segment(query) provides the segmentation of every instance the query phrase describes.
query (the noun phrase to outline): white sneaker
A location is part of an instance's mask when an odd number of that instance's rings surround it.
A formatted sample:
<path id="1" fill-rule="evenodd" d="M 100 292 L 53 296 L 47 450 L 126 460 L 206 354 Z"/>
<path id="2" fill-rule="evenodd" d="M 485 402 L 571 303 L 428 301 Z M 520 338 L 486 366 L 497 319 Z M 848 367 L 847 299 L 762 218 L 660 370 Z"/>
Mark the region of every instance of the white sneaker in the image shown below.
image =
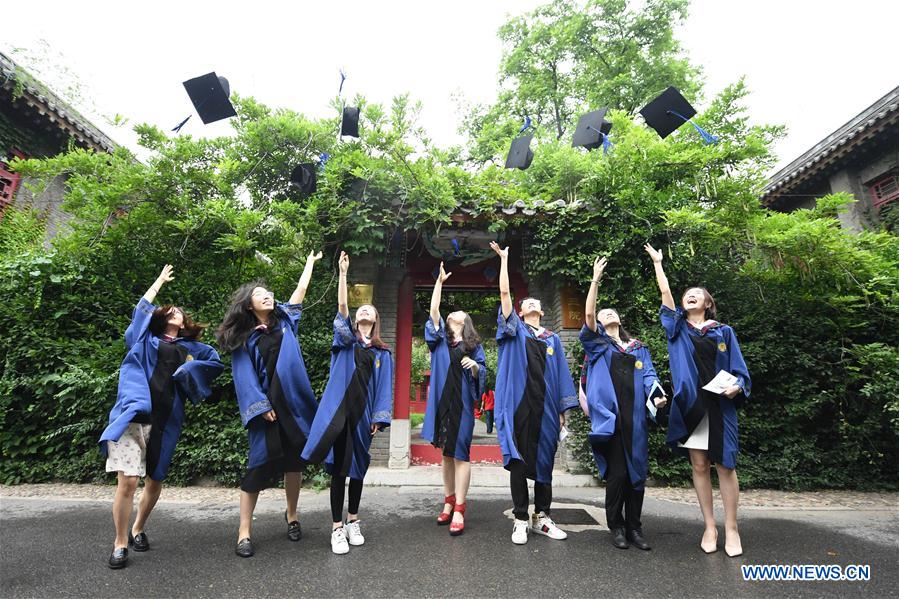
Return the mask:
<path id="1" fill-rule="evenodd" d="M 349 551 L 349 545 L 347 541 L 346 533 L 343 526 L 333 530 L 331 538 L 331 548 L 333 553 L 338 555 L 347 554 Z"/>
<path id="2" fill-rule="evenodd" d="M 535 533 L 547 536 L 553 539 L 560 540 L 567 539 L 568 534 L 556 526 L 551 518 L 541 511 L 540 513 L 532 515 L 531 527 L 531 531 Z"/>
<path id="3" fill-rule="evenodd" d="M 525 520 L 521 520 L 515 519 L 514 521 L 513 530 L 511 538 L 514 544 L 522 545 L 527 543 L 528 537 L 528 522 Z"/>
<path id="4" fill-rule="evenodd" d="M 361 532 L 361 529 L 359 519 L 354 521 L 348 521 L 345 526 L 347 536 L 349 545 L 356 546 L 364 545 L 365 539 Z"/>

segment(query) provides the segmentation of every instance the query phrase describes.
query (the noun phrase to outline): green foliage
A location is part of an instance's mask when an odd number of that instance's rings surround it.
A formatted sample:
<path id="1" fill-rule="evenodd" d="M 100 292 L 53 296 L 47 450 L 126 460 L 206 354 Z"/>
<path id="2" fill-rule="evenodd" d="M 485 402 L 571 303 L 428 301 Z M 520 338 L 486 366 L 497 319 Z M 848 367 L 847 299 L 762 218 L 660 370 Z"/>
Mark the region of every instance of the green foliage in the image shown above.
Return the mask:
<path id="1" fill-rule="evenodd" d="M 9 256 L 22 254 L 38 247 L 44 239 L 45 229 L 45 220 L 31 209 L 19 209 L 9 205 L 4 211 L 3 215 L 0 219 L 0 256 Z"/>

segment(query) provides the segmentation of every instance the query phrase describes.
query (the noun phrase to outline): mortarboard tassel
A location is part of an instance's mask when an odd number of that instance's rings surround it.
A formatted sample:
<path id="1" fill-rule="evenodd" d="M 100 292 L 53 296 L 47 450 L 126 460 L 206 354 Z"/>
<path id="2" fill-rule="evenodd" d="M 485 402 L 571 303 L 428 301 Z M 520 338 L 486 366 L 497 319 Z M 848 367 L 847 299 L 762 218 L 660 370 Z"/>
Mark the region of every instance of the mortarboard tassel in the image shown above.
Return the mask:
<path id="1" fill-rule="evenodd" d="M 525 116 L 525 120 L 523 125 L 519 131 L 519 135 L 529 128 L 531 127 L 531 120 L 529 116 Z"/>
<path id="2" fill-rule="evenodd" d="M 451 242 L 454 248 L 454 252 L 453 252 L 455 256 L 460 256 L 461 254 L 460 247 L 456 238 L 452 238 Z"/>
<path id="3" fill-rule="evenodd" d="M 611 141 L 609 140 L 609 136 L 605 134 L 600 134 L 602 135 L 602 139 L 603 155 L 607 154 L 611 149 L 613 145 Z"/>
<path id="4" fill-rule="evenodd" d="M 338 94 L 338 98 L 342 93 L 342 89 L 346 78 L 346 76 L 345 72 L 341 69 L 339 71 L 341 79 L 340 82 Z"/>
<path id="5" fill-rule="evenodd" d="M 330 154 L 326 152 L 325 152 L 320 155 L 319 171 L 324 173 L 325 166 L 327 162 L 330 158 Z"/>
<path id="6" fill-rule="evenodd" d="M 191 117 L 193 115 L 190 115 L 187 117 L 174 127 L 171 131 L 174 132 L 178 133 Z"/>
<path id="7" fill-rule="evenodd" d="M 675 111 L 669 110 L 667 113 L 678 117 L 692 125 L 703 139 L 705 144 L 710 145 L 717 144 L 720 138 L 706 131 L 694 122 Z"/>

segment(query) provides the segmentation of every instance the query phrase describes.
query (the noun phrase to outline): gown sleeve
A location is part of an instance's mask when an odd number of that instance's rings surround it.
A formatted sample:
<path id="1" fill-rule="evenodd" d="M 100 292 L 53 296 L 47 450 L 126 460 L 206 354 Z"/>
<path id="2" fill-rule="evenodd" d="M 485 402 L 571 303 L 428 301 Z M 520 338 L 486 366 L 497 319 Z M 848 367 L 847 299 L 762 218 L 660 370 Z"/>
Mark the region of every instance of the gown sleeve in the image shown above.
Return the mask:
<path id="1" fill-rule="evenodd" d="M 245 347 L 241 347 L 232 353 L 232 370 L 235 389 L 243 426 L 246 427 L 253 418 L 272 410 L 272 406 L 262 389 L 252 360 Z"/>
<path id="2" fill-rule="evenodd" d="M 737 377 L 737 385 L 741 388 L 743 397 L 739 399 L 739 395 L 734 398 L 735 402 L 740 402 L 750 396 L 751 390 L 751 381 L 747 366 L 743 357 L 736 334 L 730 326 L 724 326 L 724 334 L 729 354 L 729 372 Z"/>
<path id="3" fill-rule="evenodd" d="M 487 372 L 486 357 L 482 345 L 478 345 L 475 351 L 471 356 L 472 359 L 477 362 L 479 366 L 478 371 L 477 380 L 471 382 L 477 385 L 475 392 L 475 398 L 480 397 L 486 393 Z"/>
<path id="4" fill-rule="evenodd" d="M 130 350 L 132 346 L 146 339 L 151 318 L 156 306 L 141 297 L 134 309 L 131 322 L 125 332 L 125 342 L 126 350 Z"/>
<path id="5" fill-rule="evenodd" d="M 597 329 L 595 332 L 584 324 L 579 334 L 579 339 L 584 349 L 586 359 L 591 363 L 604 354 L 609 348 L 609 338 L 601 333 L 601 325 L 597 324 Z"/>
<path id="6" fill-rule="evenodd" d="M 516 336 L 521 323 L 520 319 L 517 313 L 513 310 L 509 317 L 504 318 L 501 306 L 498 310 L 498 315 L 497 319 L 498 327 L 496 337 L 497 342 L 500 343 L 508 339 Z"/>
<path id="7" fill-rule="evenodd" d="M 211 395 L 212 391 L 211 386 L 214 379 L 220 375 L 225 368 L 216 350 L 205 344 L 197 344 L 198 348 L 192 360 L 187 361 L 178 368 L 173 375 L 173 379 L 183 395 L 195 406 Z"/>
<path id="8" fill-rule="evenodd" d="M 371 421 L 382 429 L 390 425 L 393 405 L 393 366 L 391 353 L 386 350 L 378 350 L 376 360 L 376 386 L 373 401 Z"/>
<path id="9" fill-rule="evenodd" d="M 579 406 L 578 394 L 574 387 L 573 380 L 565 356 L 564 348 L 558 335 L 553 335 L 552 341 L 554 348 L 554 357 L 558 355 L 558 359 L 553 360 L 554 367 L 557 368 L 557 379 L 559 382 L 559 413 L 563 412 Z"/>
<path id="10" fill-rule="evenodd" d="M 332 345 L 332 351 L 337 351 L 351 346 L 357 340 L 349 317 L 344 317 L 338 312 L 335 317 L 333 324 L 334 335 Z"/>
<path id="11" fill-rule="evenodd" d="M 296 335 L 298 328 L 298 324 L 301 318 L 303 309 L 303 304 L 301 303 L 294 304 L 284 303 L 279 303 L 275 305 L 280 318 L 287 321 L 290 325 L 295 335 Z"/>
<path id="12" fill-rule="evenodd" d="M 662 304 L 660 308 L 660 319 L 663 327 L 669 340 L 673 341 L 683 330 L 686 325 L 684 318 L 684 314 L 682 308 L 672 309 Z"/>
<path id="13" fill-rule="evenodd" d="M 440 319 L 439 326 L 435 327 L 433 320 L 429 316 L 425 324 L 424 333 L 425 340 L 428 347 L 429 351 L 434 352 L 437 347 L 442 343 L 445 342 L 446 337 L 445 330 L 445 323 L 442 317 Z"/>

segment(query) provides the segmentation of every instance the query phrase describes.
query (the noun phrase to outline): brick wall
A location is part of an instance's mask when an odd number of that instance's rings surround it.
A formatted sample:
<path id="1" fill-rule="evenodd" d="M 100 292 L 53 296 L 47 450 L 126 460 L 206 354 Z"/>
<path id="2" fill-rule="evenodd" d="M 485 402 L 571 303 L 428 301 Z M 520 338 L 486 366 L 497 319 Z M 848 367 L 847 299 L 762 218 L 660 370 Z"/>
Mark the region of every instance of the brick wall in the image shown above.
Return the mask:
<path id="1" fill-rule="evenodd" d="M 69 214 L 62 211 L 61 206 L 66 193 L 65 176 L 61 175 L 53 179 L 40 193 L 35 194 L 28 188 L 28 184 L 35 184 L 33 179 L 23 179 L 17 189 L 12 205 L 16 208 L 30 208 L 46 219 L 46 228 L 45 239 L 46 243 L 58 234 L 68 229 L 68 223 L 71 218 Z"/>

